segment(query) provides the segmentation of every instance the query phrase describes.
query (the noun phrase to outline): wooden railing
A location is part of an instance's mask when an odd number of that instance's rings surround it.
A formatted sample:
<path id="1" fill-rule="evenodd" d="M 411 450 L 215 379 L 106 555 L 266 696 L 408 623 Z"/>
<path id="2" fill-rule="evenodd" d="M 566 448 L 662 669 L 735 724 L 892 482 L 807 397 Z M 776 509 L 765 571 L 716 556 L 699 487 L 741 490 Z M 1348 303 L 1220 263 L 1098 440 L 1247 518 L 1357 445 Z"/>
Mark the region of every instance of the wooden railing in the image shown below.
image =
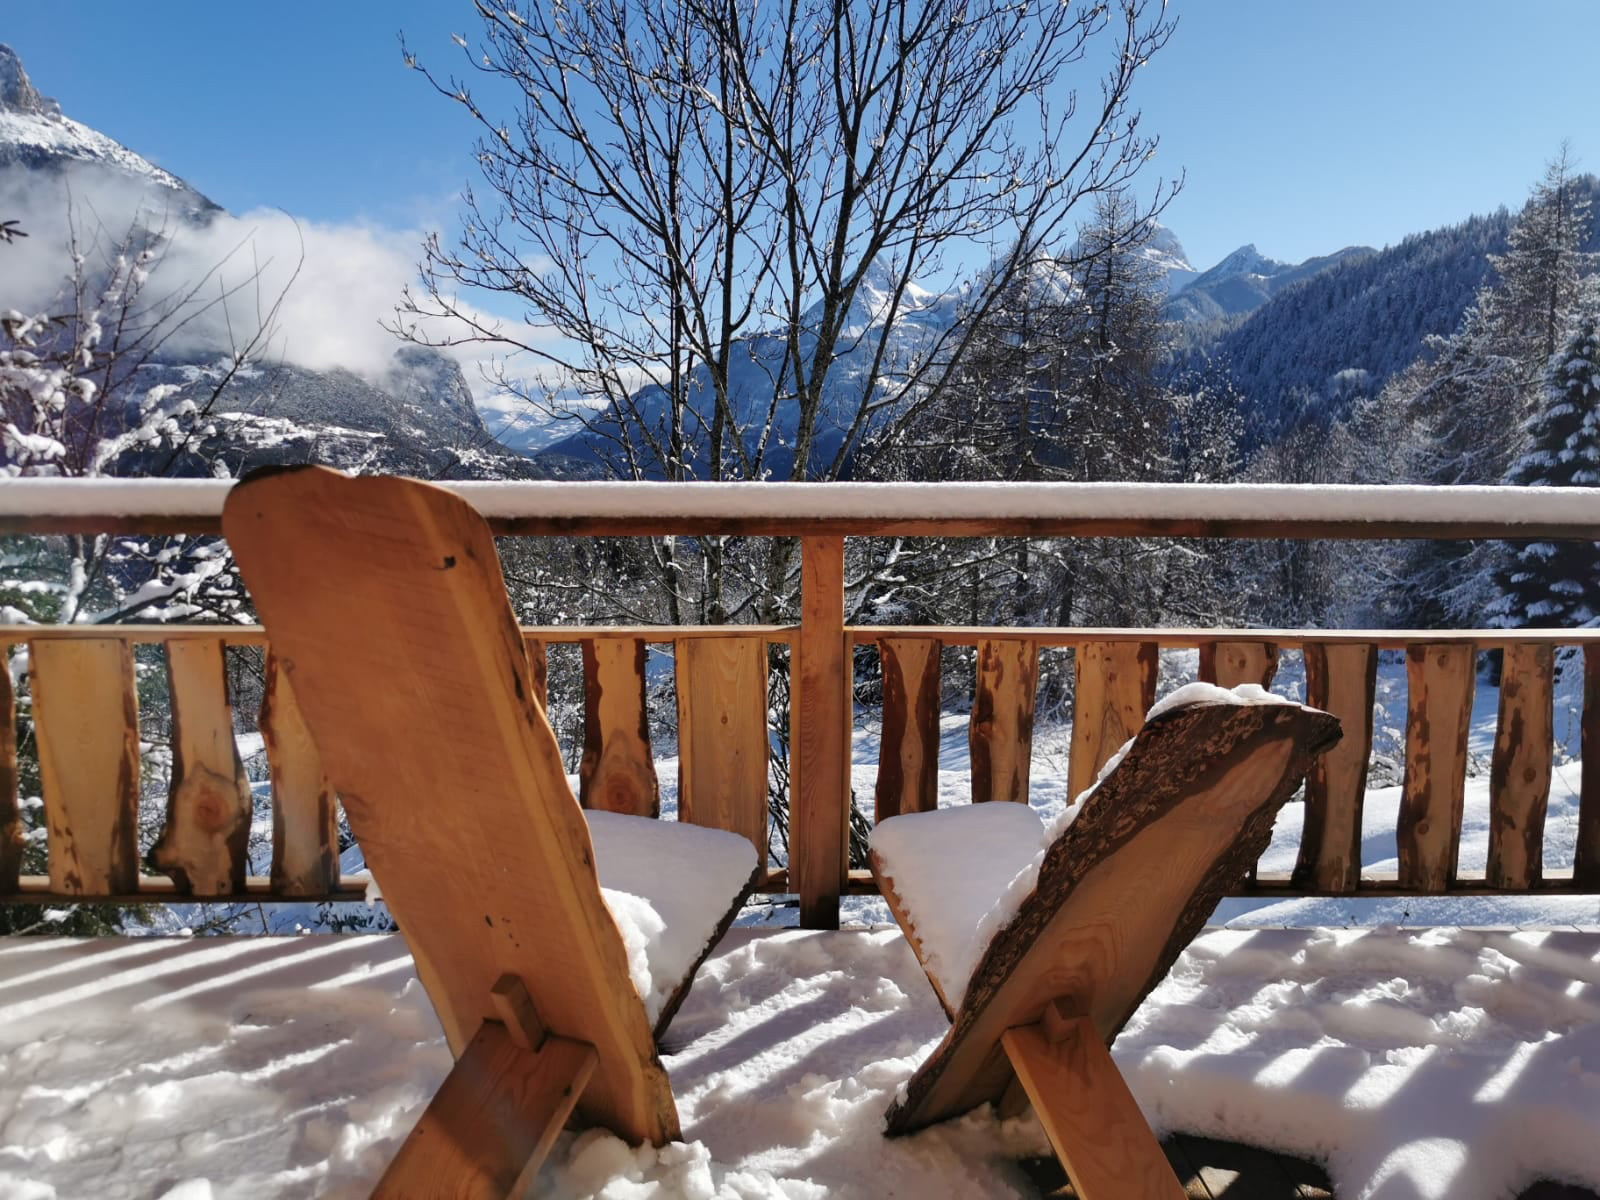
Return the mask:
<path id="1" fill-rule="evenodd" d="M 942 648 L 961 645 L 976 652 L 970 727 L 973 802 L 1027 800 L 1040 650 L 1073 650 L 1074 702 L 1067 791 L 1077 795 L 1139 723 L 1154 698 L 1161 649 L 1198 649 L 1203 680 L 1270 684 L 1282 649 L 1303 654 L 1308 702 L 1340 716 L 1346 735 L 1308 779 L 1298 865 L 1291 874 L 1255 874 L 1240 890 L 1265 896 L 1600 892 L 1600 632 L 1571 630 L 1366 632 L 1173 629 L 1126 630 L 846 626 L 845 535 L 1087 535 L 1600 538 L 1600 504 L 1585 491 L 1523 490 L 1463 489 L 1453 511 L 1439 492 L 1411 519 L 1364 491 L 1345 500 L 1274 488 L 1275 517 L 1257 517 L 1266 494 L 1230 489 L 1157 489 L 1140 512 L 1098 511 L 1071 488 L 998 494 L 1007 505 L 1035 495 L 1031 517 L 957 485 L 874 500 L 874 487 L 809 487 L 771 506 L 765 484 L 741 489 L 762 503 L 721 517 L 696 510 L 702 485 L 655 493 L 645 516 L 617 510 L 641 502 L 639 486 L 592 491 L 587 501 L 538 485 L 467 492 L 502 529 L 527 535 L 719 532 L 801 536 L 801 618 L 796 626 L 527 628 L 524 642 L 542 688 L 548 645 L 582 646 L 584 714 L 578 793 L 587 806 L 657 816 L 658 788 L 647 715 L 646 645 L 674 646 L 680 819 L 737 831 L 767 855 L 770 647 L 787 647 L 791 671 L 789 861 L 767 863 L 766 890 L 798 895 L 803 925 L 836 925 L 841 894 L 873 887 L 847 864 L 854 650 L 872 646 L 880 656 L 883 702 L 875 818 L 932 807 L 936 799 Z M 367 880 L 339 876 L 336 803 L 289 689 L 259 627 L 119 626 L 0 627 L 0 644 L 29 646 L 29 697 L 40 775 L 49 874 L 22 875 L 15 739 L 0 735 L 0 894 L 13 899 L 161 901 L 182 897 L 263 901 L 360 898 Z M 51 507 L 21 484 L 0 484 L 0 532 L 215 532 L 221 489 L 205 484 L 140 508 L 137 488 Z M 1361 835 L 1378 653 L 1404 650 L 1408 682 L 1403 799 L 1392 874 L 1362 873 Z M 1584 673 L 1582 794 L 1575 867 L 1553 872 L 1542 863 L 1545 806 L 1553 758 L 1552 697 L 1556 650 L 1580 646 Z M 1477 652 L 1503 650 L 1503 680 L 1491 775 L 1491 836 L 1486 871 L 1459 870 L 1462 807 Z M 237 647 L 263 655 L 259 725 L 271 774 L 272 838 L 268 870 L 250 874 L 251 793 L 234 746 L 237 699 L 225 686 L 224 657 Z M 140 779 L 151 755 L 140 746 L 134 647 L 162 647 L 173 722 L 166 819 L 139 838 Z M 0 731 L 17 729 L 10 679 L 0 676 Z"/>

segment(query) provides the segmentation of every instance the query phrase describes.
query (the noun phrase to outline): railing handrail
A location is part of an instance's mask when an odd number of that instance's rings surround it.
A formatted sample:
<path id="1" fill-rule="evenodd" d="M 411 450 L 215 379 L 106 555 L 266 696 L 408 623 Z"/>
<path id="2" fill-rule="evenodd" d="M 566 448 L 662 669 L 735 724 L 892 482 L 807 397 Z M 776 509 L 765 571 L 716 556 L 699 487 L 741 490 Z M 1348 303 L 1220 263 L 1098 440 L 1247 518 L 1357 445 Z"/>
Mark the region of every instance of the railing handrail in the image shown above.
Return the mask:
<path id="1" fill-rule="evenodd" d="M 484 514 L 501 534 L 717 534 L 745 535 L 1158 536 L 1192 537 L 1600 539 L 1600 489 L 1388 485 L 1104 483 L 706 483 L 528 481 L 444 483 Z M 230 480 L 31 479 L 0 480 L 0 533 L 217 533 Z"/>

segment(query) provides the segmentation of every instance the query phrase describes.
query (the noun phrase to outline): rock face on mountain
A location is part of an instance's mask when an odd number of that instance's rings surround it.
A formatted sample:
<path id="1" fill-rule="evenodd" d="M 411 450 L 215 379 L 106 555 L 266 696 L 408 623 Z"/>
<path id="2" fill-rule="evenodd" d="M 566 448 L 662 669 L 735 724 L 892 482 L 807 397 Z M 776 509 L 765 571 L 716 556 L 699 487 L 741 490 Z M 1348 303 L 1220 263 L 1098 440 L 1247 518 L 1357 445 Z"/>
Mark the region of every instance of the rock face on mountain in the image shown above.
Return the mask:
<path id="1" fill-rule="evenodd" d="M 259 465 L 316 462 L 352 469 L 399 471 L 426 477 L 525 478 L 550 474 L 498 445 L 484 425 L 458 362 L 437 351 L 400 343 L 382 375 L 310 369 L 287 362 L 247 364 L 211 403 L 227 348 L 159 355 L 141 367 L 120 398 L 133 409 L 152 387 L 164 387 L 164 407 L 202 406 L 194 437 L 178 451 L 139 451 L 124 457 L 119 468 L 128 473 L 210 474 L 222 467 L 235 474 Z M 42 261 L 66 243 L 67 196 L 96 196 L 96 216 L 113 238 L 135 224 L 160 222 L 176 246 L 187 228 L 204 227 L 224 210 L 184 181 L 109 137 L 64 115 L 59 104 L 38 92 L 12 48 L 0 44 L 0 220 L 29 214 L 26 244 L 0 248 L 20 275 L 50 271 L 52 279 L 64 276 L 68 264 Z M 8 289 L 22 284 L 0 270 L 0 311 L 31 306 Z"/>
<path id="2" fill-rule="evenodd" d="M 1168 319 L 1187 322 L 1206 321 L 1246 315 L 1261 307 L 1287 287 L 1341 263 L 1376 253 L 1368 247 L 1348 247 L 1328 255 L 1315 257 L 1298 264 L 1286 263 L 1263 256 L 1253 244 L 1247 244 L 1230 254 L 1215 266 L 1193 278 L 1180 290 L 1175 290 L 1167 306 Z"/>

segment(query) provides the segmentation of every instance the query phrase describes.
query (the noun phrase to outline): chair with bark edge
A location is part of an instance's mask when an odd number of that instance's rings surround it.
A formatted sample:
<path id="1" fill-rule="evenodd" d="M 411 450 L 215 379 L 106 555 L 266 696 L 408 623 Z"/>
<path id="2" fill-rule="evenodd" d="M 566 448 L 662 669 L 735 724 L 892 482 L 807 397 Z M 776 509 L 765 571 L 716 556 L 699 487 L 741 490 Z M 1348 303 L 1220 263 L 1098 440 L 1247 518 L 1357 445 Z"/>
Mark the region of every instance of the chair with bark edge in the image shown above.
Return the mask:
<path id="1" fill-rule="evenodd" d="M 223 529 L 359 844 L 404 937 L 457 1061 L 373 1193 L 385 1197 L 500 1196 L 524 1190 L 566 1122 L 605 1127 L 633 1144 L 679 1139 L 679 1115 L 654 1043 L 688 991 L 694 972 L 729 925 L 757 875 L 750 841 L 714 829 L 580 810 L 564 774 L 558 746 L 536 694 L 488 526 L 471 506 L 448 491 L 406 479 L 347 476 L 324 467 L 263 472 L 235 486 L 226 503 Z"/>
<path id="2" fill-rule="evenodd" d="M 1107 764 L 1096 784 L 1048 831 L 1027 804 L 987 803 L 890 817 L 873 833 L 870 863 L 881 889 L 952 1022 L 948 1034 L 911 1078 L 887 1113 L 887 1133 L 906 1134 L 992 1101 L 1015 1113 L 1029 1099 L 1077 1193 L 1084 1200 L 1180 1200 L 1185 1194 L 1107 1050 L 1118 1032 L 1270 840 L 1274 817 L 1314 760 L 1341 736 L 1336 717 L 1251 690 L 1232 693 L 1200 683 L 1181 690 L 1154 708 L 1137 736 Z"/>

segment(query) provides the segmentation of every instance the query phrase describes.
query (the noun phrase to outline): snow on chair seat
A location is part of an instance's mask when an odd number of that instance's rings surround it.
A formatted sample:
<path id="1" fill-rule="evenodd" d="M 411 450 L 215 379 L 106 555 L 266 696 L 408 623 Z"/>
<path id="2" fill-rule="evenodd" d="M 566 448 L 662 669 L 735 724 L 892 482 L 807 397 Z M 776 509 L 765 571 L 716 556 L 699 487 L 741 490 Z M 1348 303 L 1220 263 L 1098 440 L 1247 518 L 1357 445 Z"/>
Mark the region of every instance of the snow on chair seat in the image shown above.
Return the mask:
<path id="1" fill-rule="evenodd" d="M 1174 1200 L 1181 1189 L 1106 1049 L 1112 1039 L 1269 841 L 1274 817 L 1317 755 L 1339 740 L 1336 718 L 1250 689 L 1232 693 L 1199 684 L 1156 706 L 1135 738 L 1031 855 L 1022 817 L 968 817 L 964 823 L 996 846 L 1000 860 L 985 868 L 994 891 L 961 913 L 950 897 L 937 897 L 937 872 L 961 826 L 941 814 L 890 818 L 874 843 L 873 868 L 892 908 L 953 1013 L 950 1032 L 909 1080 L 887 1115 L 887 1133 L 905 1134 L 1002 1098 L 1020 1081 L 1070 1178 L 1083 1200 Z M 993 934 L 974 945 L 960 933 L 962 924 Z M 966 979 L 953 978 L 971 960 L 976 962 Z"/>
<path id="2" fill-rule="evenodd" d="M 729 906 L 728 897 L 743 894 L 755 868 L 755 852 L 748 838 L 721 830 L 588 809 L 586 813 L 602 897 L 619 930 L 628 956 L 629 974 L 658 1040 L 689 990 L 695 970 L 721 937 L 738 910 Z"/>
<path id="3" fill-rule="evenodd" d="M 697 832 L 656 824 L 653 851 L 639 826 L 587 821 L 566 780 L 558 746 L 537 696 L 488 525 L 468 503 L 440 488 L 401 478 L 351 477 L 320 467 L 254 475 L 232 489 L 223 528 L 363 853 L 409 947 L 457 1061 L 376 1189 L 384 1197 L 441 1195 L 502 1196 L 517 1190 L 535 1171 L 570 1115 L 634 1142 L 661 1144 L 681 1136 L 676 1107 L 651 1027 L 670 1018 L 699 962 L 753 885 L 757 870 L 753 844 L 735 836 L 746 874 L 738 877 L 731 848 L 714 850 L 719 865 L 688 888 L 646 888 L 674 850 L 721 843 Z M 609 910 L 595 864 L 603 853 L 616 873 Z M 669 959 L 684 968 L 681 980 L 668 978 Z"/>

